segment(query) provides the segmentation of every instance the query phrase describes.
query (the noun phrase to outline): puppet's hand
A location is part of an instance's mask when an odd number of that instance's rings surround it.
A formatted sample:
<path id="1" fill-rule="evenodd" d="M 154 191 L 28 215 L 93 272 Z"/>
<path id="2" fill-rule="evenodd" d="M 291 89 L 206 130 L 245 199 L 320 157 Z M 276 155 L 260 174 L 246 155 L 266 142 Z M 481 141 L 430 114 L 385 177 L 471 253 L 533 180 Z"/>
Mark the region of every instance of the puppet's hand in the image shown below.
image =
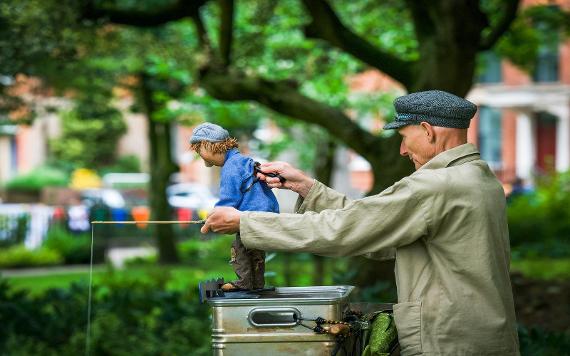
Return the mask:
<path id="1" fill-rule="evenodd" d="M 202 233 L 207 233 L 210 231 L 218 233 L 234 233 L 239 232 L 240 222 L 240 212 L 234 208 L 230 207 L 216 207 L 208 217 L 201 230 Z"/>
<path id="2" fill-rule="evenodd" d="M 258 174 L 257 177 L 261 180 L 266 182 L 268 186 L 272 188 L 289 189 L 304 197 L 306 196 L 314 183 L 314 179 L 308 176 L 302 171 L 295 168 L 288 163 L 284 162 L 269 162 L 260 164 L 260 170 L 267 173 L 273 173 L 278 174 L 286 179 L 283 183 L 278 177 L 270 177 L 262 174 Z"/>

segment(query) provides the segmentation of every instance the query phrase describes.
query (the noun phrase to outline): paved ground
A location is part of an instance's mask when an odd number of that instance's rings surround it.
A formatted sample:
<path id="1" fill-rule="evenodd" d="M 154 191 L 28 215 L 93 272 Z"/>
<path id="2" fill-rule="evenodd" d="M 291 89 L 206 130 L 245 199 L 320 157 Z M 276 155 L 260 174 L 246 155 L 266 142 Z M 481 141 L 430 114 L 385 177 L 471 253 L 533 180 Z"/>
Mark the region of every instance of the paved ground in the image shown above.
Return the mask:
<path id="1" fill-rule="evenodd" d="M 89 265 L 69 265 L 67 266 L 45 267 L 36 268 L 14 269 L 6 269 L 0 270 L 0 274 L 4 277 L 31 276 L 53 275 L 56 274 L 81 273 L 85 273 L 89 271 Z M 98 265 L 93 267 L 96 269 L 102 269 L 105 267 L 102 265 Z"/>

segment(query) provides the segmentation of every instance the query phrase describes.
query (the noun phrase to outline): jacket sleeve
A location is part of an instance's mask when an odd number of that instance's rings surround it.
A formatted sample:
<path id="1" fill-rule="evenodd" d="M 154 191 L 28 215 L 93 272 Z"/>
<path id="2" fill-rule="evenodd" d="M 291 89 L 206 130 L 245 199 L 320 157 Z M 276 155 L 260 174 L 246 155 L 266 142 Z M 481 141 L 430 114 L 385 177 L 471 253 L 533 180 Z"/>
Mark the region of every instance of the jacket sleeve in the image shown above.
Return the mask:
<path id="1" fill-rule="evenodd" d="M 346 206 L 346 205 L 352 201 L 344 195 L 328 187 L 322 183 L 315 180 L 313 185 L 305 198 L 299 197 L 296 204 L 295 209 L 296 212 L 301 214 L 309 211 L 320 212 L 327 209 L 340 209 Z"/>
<path id="2" fill-rule="evenodd" d="M 242 241 L 246 247 L 264 250 L 307 252 L 327 256 L 346 256 L 367 255 L 371 257 L 379 257 L 390 255 L 395 248 L 409 244 L 427 234 L 427 225 L 422 208 L 404 179 L 380 194 L 346 203 L 342 209 L 327 209 L 320 212 L 308 212 L 300 214 L 243 213 L 240 220 L 240 232 Z"/>
<path id="3" fill-rule="evenodd" d="M 220 180 L 220 200 L 214 206 L 225 206 L 238 208 L 243 198 L 243 191 L 244 179 L 248 178 L 244 176 L 245 172 L 233 167 L 223 167 L 227 169 L 222 169 Z"/>

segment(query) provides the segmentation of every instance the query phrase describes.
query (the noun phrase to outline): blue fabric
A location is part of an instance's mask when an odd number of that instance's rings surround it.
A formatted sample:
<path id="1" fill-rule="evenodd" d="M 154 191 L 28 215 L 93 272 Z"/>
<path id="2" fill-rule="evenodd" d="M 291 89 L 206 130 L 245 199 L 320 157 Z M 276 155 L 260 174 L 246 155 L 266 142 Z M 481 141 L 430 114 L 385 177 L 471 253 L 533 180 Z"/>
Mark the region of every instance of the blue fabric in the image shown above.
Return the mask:
<path id="1" fill-rule="evenodd" d="M 220 190 L 220 200 L 215 206 L 226 206 L 233 207 L 241 211 L 254 211 L 279 212 L 279 206 L 276 197 L 268 186 L 262 181 L 255 183 L 249 191 L 244 192 L 250 185 L 253 180 L 254 161 L 251 158 L 241 155 L 237 149 L 231 149 L 226 154 L 224 164 L 221 169 Z"/>
<path id="2" fill-rule="evenodd" d="M 194 128 L 190 141 L 191 144 L 203 141 L 216 142 L 220 142 L 225 140 L 230 137 L 228 131 L 224 129 L 218 125 L 206 122 Z"/>

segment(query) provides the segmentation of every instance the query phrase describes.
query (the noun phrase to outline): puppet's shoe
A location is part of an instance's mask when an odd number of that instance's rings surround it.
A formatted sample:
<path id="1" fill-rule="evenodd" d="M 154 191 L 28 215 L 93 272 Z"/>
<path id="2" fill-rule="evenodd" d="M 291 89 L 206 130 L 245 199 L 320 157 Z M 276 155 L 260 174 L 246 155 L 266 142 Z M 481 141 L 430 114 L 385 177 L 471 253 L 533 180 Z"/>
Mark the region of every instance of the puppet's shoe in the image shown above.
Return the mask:
<path id="1" fill-rule="evenodd" d="M 227 282 L 221 286 L 222 291 L 226 292 L 243 291 L 248 289 L 241 288 L 236 285 L 232 282 Z"/>

